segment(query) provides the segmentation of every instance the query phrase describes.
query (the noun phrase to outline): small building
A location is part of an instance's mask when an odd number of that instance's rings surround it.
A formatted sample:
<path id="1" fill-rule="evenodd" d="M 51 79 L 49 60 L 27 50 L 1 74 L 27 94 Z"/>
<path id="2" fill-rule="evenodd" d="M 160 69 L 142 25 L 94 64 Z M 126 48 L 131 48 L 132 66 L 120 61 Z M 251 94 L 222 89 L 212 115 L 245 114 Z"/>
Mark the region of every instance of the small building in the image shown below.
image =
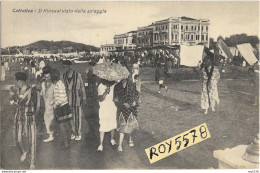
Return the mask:
<path id="1" fill-rule="evenodd" d="M 128 32 L 124 34 L 115 35 L 114 38 L 114 45 L 116 50 L 130 50 L 135 48 L 136 46 L 137 31 L 131 31 L 129 32 Z"/>

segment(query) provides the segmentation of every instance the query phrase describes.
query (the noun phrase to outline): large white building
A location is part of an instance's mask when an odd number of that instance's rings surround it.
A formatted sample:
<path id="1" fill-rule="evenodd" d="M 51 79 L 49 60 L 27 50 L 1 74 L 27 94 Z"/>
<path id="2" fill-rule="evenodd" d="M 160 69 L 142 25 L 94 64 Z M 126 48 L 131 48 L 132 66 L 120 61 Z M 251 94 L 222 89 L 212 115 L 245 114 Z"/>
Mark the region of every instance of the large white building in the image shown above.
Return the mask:
<path id="1" fill-rule="evenodd" d="M 135 31 L 128 32 L 124 34 L 114 35 L 114 50 L 126 50 L 133 49 L 137 46 L 138 47 L 151 47 L 159 45 L 190 45 L 203 44 L 209 48 L 209 33 L 210 35 L 209 29 L 210 21 L 207 19 L 195 19 L 183 16 L 184 17 L 171 17 L 167 19 L 163 20 L 157 21 L 148 26 L 140 27 Z M 100 48 L 105 47 L 103 44 Z"/>
<path id="2" fill-rule="evenodd" d="M 138 42 L 138 46 L 144 47 L 148 46 L 165 45 L 195 45 L 200 43 L 206 45 L 208 48 L 209 44 L 209 27 L 210 23 L 208 19 L 196 19 L 185 17 L 173 17 L 163 20 L 157 21 L 146 27 L 138 28 L 137 32 Z M 151 29 L 153 30 L 152 37 L 153 37 L 152 42 L 150 38 L 151 36 Z M 149 44 L 147 44 L 147 41 L 149 41 Z M 149 33 L 148 35 L 145 33 Z M 143 33 L 144 31 L 144 34 L 140 34 Z"/>

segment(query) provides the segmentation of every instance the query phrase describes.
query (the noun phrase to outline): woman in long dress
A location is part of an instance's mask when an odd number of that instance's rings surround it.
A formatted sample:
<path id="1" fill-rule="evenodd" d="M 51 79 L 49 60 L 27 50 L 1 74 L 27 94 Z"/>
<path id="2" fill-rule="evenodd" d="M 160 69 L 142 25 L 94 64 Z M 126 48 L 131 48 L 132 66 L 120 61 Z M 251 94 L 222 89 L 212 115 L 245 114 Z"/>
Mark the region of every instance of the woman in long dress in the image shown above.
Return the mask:
<path id="1" fill-rule="evenodd" d="M 114 96 L 114 100 L 116 104 L 118 109 L 119 119 L 119 131 L 120 135 L 119 142 L 118 151 L 122 151 L 122 144 L 125 134 L 129 134 L 129 146 L 132 147 L 134 146 L 132 135 L 133 130 L 137 129 L 138 128 L 137 115 L 137 110 L 139 98 L 139 94 L 137 90 L 136 91 L 136 86 L 127 79 L 123 79 L 122 81 L 115 86 Z"/>
<path id="2" fill-rule="evenodd" d="M 205 110 L 204 114 L 207 114 L 208 112 L 208 108 L 211 108 L 214 113 L 216 104 L 219 104 L 220 100 L 219 100 L 217 84 L 219 79 L 220 79 L 220 75 L 219 71 L 216 66 L 213 65 L 213 61 L 211 61 L 208 59 L 206 59 L 203 64 L 201 68 L 202 74 L 202 87 L 201 104 L 201 108 Z"/>
<path id="3" fill-rule="evenodd" d="M 117 109 L 113 100 L 113 96 L 114 86 L 115 82 L 111 82 L 103 79 L 101 79 L 98 88 L 98 96 L 100 108 L 99 109 L 99 122 L 100 126 L 99 130 L 100 134 L 100 143 L 98 149 L 98 151 L 103 151 L 103 141 L 105 133 L 106 132 L 111 132 L 111 143 L 112 145 L 116 145 L 116 143 L 114 139 L 114 132 L 117 127 L 117 122 L 116 117 Z"/>
<path id="4" fill-rule="evenodd" d="M 54 132 L 52 128 L 52 127 L 54 120 L 54 89 L 55 87 L 51 80 L 51 69 L 45 68 L 43 70 L 43 77 L 45 80 L 42 84 L 42 89 L 40 95 L 43 97 L 45 106 L 44 119 L 45 124 L 48 136 L 48 138 L 43 140 L 45 142 L 49 142 L 53 140 L 54 140 Z"/>

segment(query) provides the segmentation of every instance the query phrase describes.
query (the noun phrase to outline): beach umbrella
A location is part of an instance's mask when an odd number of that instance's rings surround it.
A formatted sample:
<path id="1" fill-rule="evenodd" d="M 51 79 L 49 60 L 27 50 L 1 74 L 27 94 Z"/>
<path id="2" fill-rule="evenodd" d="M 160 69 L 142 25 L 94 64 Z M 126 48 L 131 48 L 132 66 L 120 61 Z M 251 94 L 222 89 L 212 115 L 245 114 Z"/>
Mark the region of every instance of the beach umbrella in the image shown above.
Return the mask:
<path id="1" fill-rule="evenodd" d="M 129 72 L 126 67 L 123 67 L 122 65 L 114 63 L 108 62 L 103 62 L 105 63 L 98 64 L 93 67 L 93 74 L 94 74 L 100 78 L 103 79 L 110 81 L 120 81 L 120 80 L 128 78 L 129 74 Z"/>

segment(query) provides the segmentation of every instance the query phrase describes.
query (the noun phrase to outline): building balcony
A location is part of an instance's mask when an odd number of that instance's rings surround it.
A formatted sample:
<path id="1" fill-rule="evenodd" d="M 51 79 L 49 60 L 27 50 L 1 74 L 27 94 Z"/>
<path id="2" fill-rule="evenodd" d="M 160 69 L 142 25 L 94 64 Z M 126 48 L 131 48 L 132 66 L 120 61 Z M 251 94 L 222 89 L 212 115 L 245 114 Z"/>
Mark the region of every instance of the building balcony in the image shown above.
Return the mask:
<path id="1" fill-rule="evenodd" d="M 164 30 L 162 31 L 160 32 L 162 33 L 168 33 L 168 30 Z"/>

